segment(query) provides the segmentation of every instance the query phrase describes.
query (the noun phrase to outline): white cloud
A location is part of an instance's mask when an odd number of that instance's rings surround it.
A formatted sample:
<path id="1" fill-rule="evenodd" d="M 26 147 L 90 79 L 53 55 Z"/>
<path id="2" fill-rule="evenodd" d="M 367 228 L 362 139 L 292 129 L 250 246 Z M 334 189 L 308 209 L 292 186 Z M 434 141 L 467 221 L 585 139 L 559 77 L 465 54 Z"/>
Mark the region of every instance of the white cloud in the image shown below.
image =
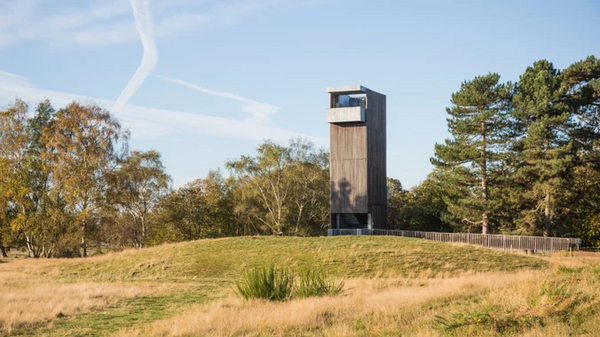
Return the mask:
<path id="1" fill-rule="evenodd" d="M 66 11 L 63 13 L 47 17 L 38 18 L 25 25 L 18 25 L 13 33 L 19 38 L 28 40 L 35 39 L 45 39 L 54 37 L 59 32 L 68 31 L 82 26 L 88 22 L 87 18 L 79 13 L 70 11 Z"/>
<path id="2" fill-rule="evenodd" d="M 68 43 L 72 43 L 83 46 L 95 47 L 124 44 L 139 40 L 139 35 L 136 29 L 136 23 L 131 21 L 118 21 L 111 23 L 97 25 L 90 28 L 82 29 L 70 32 L 65 36 L 63 40 L 54 42 L 57 45 Z M 172 36 L 182 31 L 189 30 L 202 24 L 208 23 L 208 19 L 205 16 L 193 14 L 184 14 L 180 15 L 176 15 L 158 20 L 153 29 L 156 37 L 162 38 Z"/>
<path id="3" fill-rule="evenodd" d="M 187 30 L 195 27 L 201 24 L 204 24 L 210 22 L 206 16 L 198 14 L 179 14 L 181 15 L 176 15 L 159 20 L 156 25 L 156 35 L 160 37 L 165 37 L 177 34 L 177 32 Z"/>
<path id="4" fill-rule="evenodd" d="M 19 75 L 4 71 L 0 70 L 0 77 L 8 78 L 13 80 L 17 80 L 21 82 L 28 82 L 28 79 L 25 77 Z"/>
<path id="5" fill-rule="evenodd" d="M 307 135 L 284 129 L 271 122 L 267 123 L 258 122 L 252 119 L 240 120 L 205 115 L 188 112 L 153 108 L 134 105 L 126 105 L 121 112 L 115 115 L 121 122 L 131 130 L 132 138 L 141 139 L 154 139 L 169 136 L 185 134 L 195 134 L 215 136 L 231 139 L 260 141 L 267 138 L 283 143 L 293 137 L 299 136 L 308 138 L 320 146 L 325 146 L 328 142 L 326 138 Z M 34 105 L 47 96 L 57 108 L 64 106 L 74 100 L 85 102 L 91 99 L 105 107 L 113 106 L 114 101 L 105 99 L 93 98 L 81 95 L 54 91 L 37 88 L 22 76 L 0 71 L 0 102 L 7 103 L 18 97 Z M 211 92 L 220 92 L 205 88 Z M 235 97 L 243 97 L 231 94 Z"/>
<path id="6" fill-rule="evenodd" d="M 136 28 L 131 16 L 131 8 L 126 0 L 87 0 L 89 6 L 70 7 L 67 1 L 45 0 L 0 0 L 0 47 L 26 41 L 38 41 L 52 45 L 103 46 L 135 42 L 137 38 Z M 283 2 L 279 0 L 228 0 L 210 1 L 172 0 L 166 1 L 152 0 L 155 18 L 155 37 L 165 37 L 172 36 L 184 31 L 196 32 L 198 27 L 209 24 L 214 25 L 230 24 L 239 20 L 242 16 L 267 6 Z"/>
<path id="7" fill-rule="evenodd" d="M 32 13 L 37 5 L 38 0 L 31 0 L 9 1 L 4 0 L 1 4 L 3 9 L 0 13 L 0 27 L 5 27 L 13 25 L 18 24 L 24 21 L 28 21 Z"/>
<path id="8" fill-rule="evenodd" d="M 117 16 L 129 16 L 131 12 L 131 7 L 129 2 L 122 0 L 113 1 L 103 0 L 105 1 L 96 2 L 92 5 L 89 12 L 92 17 L 99 18 L 111 18 Z"/>
<path id="9" fill-rule="evenodd" d="M 92 46 L 96 47 L 128 43 L 139 38 L 138 37 L 134 22 L 118 22 L 103 26 L 99 26 L 73 32 L 67 35 L 65 40 L 83 46 Z M 64 43 L 64 41 L 58 41 L 53 44 L 59 45 Z"/>

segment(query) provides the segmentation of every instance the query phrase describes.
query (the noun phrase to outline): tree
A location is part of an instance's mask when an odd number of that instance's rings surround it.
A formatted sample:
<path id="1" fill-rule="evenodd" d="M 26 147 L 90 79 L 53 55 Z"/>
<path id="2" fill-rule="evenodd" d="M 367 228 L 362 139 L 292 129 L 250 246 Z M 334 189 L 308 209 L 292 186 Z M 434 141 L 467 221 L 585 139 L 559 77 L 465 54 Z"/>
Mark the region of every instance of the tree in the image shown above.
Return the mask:
<path id="1" fill-rule="evenodd" d="M 98 214 L 105 202 L 108 174 L 115 168 L 117 159 L 120 154 L 119 145 L 126 145 L 127 133 L 122 131 L 119 122 L 112 117 L 108 111 L 96 105 L 73 102 L 57 112 L 55 121 L 50 129 L 44 135 L 44 142 L 52 149 L 45 158 L 53 163 L 52 170 L 54 184 L 53 188 L 64 198 L 67 210 L 78 224 L 80 229 L 80 256 L 87 257 L 87 239 L 91 224 L 98 219 Z"/>
<path id="2" fill-rule="evenodd" d="M 566 201 L 570 216 L 560 219 L 561 228 L 564 233 L 581 238 L 589 245 L 600 245 L 600 112 L 600 61 L 592 56 L 575 63 L 561 73 L 561 90 L 564 95 L 564 100 L 568 105 L 572 113 L 572 127 L 569 131 L 569 136 L 573 145 L 574 159 L 574 167 L 568 177 L 569 197 Z"/>
<path id="3" fill-rule="evenodd" d="M 169 242 L 238 235 L 234 217 L 234 208 L 229 186 L 219 171 L 210 171 L 206 178 L 196 180 L 162 198 L 153 212 L 155 225 L 152 234 L 153 243 Z"/>
<path id="4" fill-rule="evenodd" d="M 407 196 L 407 192 L 403 188 L 401 182 L 397 179 L 391 178 L 387 178 L 388 196 L 387 217 L 388 227 L 392 229 L 404 229 L 406 221 L 403 217 L 404 209 L 408 204 Z"/>
<path id="5" fill-rule="evenodd" d="M 8 257 L 7 251 L 6 247 L 10 244 L 11 238 L 9 211 L 6 201 L 4 199 L 0 201 L 0 212 L 2 212 L 0 215 L 0 257 L 4 257 L 4 258 Z"/>
<path id="6" fill-rule="evenodd" d="M 552 228 L 552 219 L 556 215 L 560 202 L 565 198 L 567 177 L 573 166 L 574 158 L 573 152 L 574 148 L 569 133 L 573 128 L 569 106 L 565 101 L 561 87 L 561 79 L 560 72 L 553 67 L 552 63 L 542 60 L 529 67 L 520 78 L 517 92 L 514 98 L 514 109 L 513 114 L 517 119 L 523 133 L 515 142 L 515 148 L 520 156 L 515 173 L 515 178 L 525 186 L 522 198 L 525 204 L 523 221 L 533 228 L 537 227 L 540 211 L 544 236 L 550 236 Z"/>
<path id="7" fill-rule="evenodd" d="M 598 162 L 600 133 L 600 60 L 591 55 L 586 59 L 573 64 L 563 71 L 560 75 L 561 86 L 560 91 L 564 96 L 564 100 L 573 113 L 573 128 L 570 133 L 571 138 L 575 141 L 576 146 L 582 156 L 582 161 L 589 162 Z"/>
<path id="8" fill-rule="evenodd" d="M 584 245 L 595 246 L 600 247 L 600 171 L 592 165 L 587 164 L 575 167 L 572 174 L 573 178 L 570 189 L 572 191 L 573 197 L 569 199 L 569 217 L 563 217 L 559 222 L 563 227 L 564 233 L 570 236 L 581 238 Z"/>
<path id="9" fill-rule="evenodd" d="M 444 194 L 440 187 L 435 175 L 431 174 L 427 179 L 416 186 L 408 190 L 404 190 L 399 180 L 392 178 L 387 179 L 389 195 L 388 204 L 388 223 L 390 228 L 397 229 L 428 231 L 451 231 L 451 226 L 443 219 L 447 209 L 446 205 L 443 198 Z"/>
<path id="10" fill-rule="evenodd" d="M 46 99 L 38 104 L 35 114 L 27 123 L 28 145 L 24 163 L 26 167 L 24 177 L 28 193 L 28 220 L 21 229 L 31 255 L 37 257 L 41 254 L 48 256 L 53 254 L 55 242 L 58 236 L 56 223 L 52 219 L 53 207 L 57 205 L 50 195 L 50 190 L 52 183 L 50 173 L 52 164 L 48 159 L 47 153 L 49 149 L 42 135 L 52 126 L 55 111 L 47 98 Z"/>
<path id="11" fill-rule="evenodd" d="M 445 187 L 437 180 L 436 170 L 428 175 L 427 179 L 409 190 L 410 201 L 409 205 L 412 205 L 408 223 L 414 228 L 418 225 L 419 230 L 430 231 L 448 232 L 452 231 L 452 224 L 448 219 L 448 207 L 444 200 Z"/>
<path id="12" fill-rule="evenodd" d="M 286 176 L 290 180 L 291 190 L 289 219 L 290 229 L 295 235 L 317 235 L 323 232 L 329 224 L 329 192 L 328 188 L 330 183 L 329 168 L 329 153 L 323 150 L 316 150 L 313 143 L 305 139 L 298 138 L 290 140 L 289 148 L 292 163 L 288 169 Z"/>
<path id="13" fill-rule="evenodd" d="M 257 148 L 257 157 L 242 156 L 237 160 L 227 162 L 226 165 L 236 177 L 241 185 L 242 200 L 251 203 L 265 210 L 257 213 L 256 219 L 273 234 L 281 233 L 286 226 L 285 219 L 289 210 L 285 207 L 292 186 L 286 183 L 286 169 L 291 163 L 290 149 L 267 140 Z"/>
<path id="14" fill-rule="evenodd" d="M 27 126 L 27 117 L 28 107 L 26 103 L 20 100 L 16 100 L 14 104 L 6 110 L 0 112 L 0 170 L 0 199 L 1 205 L 4 211 L 3 218 L 0 223 L 6 228 L 0 229 L 0 235 L 4 236 L 3 241 L 6 242 L 8 230 L 7 225 L 11 227 L 9 232 L 20 232 L 22 228 L 27 225 L 28 215 L 29 201 L 27 197 L 29 192 L 26 179 L 27 168 L 25 162 L 28 141 Z M 39 256 L 27 245 L 32 256 Z M 2 255 L 6 255 L 5 249 L 2 249 Z"/>
<path id="15" fill-rule="evenodd" d="M 118 169 L 110 177 L 112 199 L 110 201 L 118 208 L 119 214 L 116 218 L 121 233 L 131 241 L 136 248 L 143 248 L 146 244 L 149 222 L 149 214 L 157 203 L 169 190 L 171 179 L 169 175 L 165 173 L 165 169 L 162 163 L 160 154 L 154 150 L 145 152 L 135 151 L 125 158 Z"/>
<path id="16" fill-rule="evenodd" d="M 232 172 L 235 179 L 235 192 L 237 196 L 236 213 L 246 227 L 253 228 L 256 232 L 276 234 L 285 232 L 297 235 L 303 235 L 313 233 L 321 233 L 329 221 L 327 209 L 329 201 L 328 187 L 329 183 L 328 160 L 328 154 L 324 151 L 317 151 L 311 142 L 300 139 L 291 139 L 288 147 L 276 144 L 268 140 L 258 146 L 256 157 L 243 156 L 226 164 L 227 168 Z"/>
<path id="17" fill-rule="evenodd" d="M 13 216 L 12 217 L 9 198 L 8 183 L 8 175 L 10 168 L 8 160 L 4 156 L 0 158 L 0 257 L 8 257 L 6 247 L 11 243 L 12 233 L 10 223 L 11 223 Z M 3 114 L 0 112 L 0 120 L 4 118 Z"/>
<path id="18" fill-rule="evenodd" d="M 494 184 L 496 172 L 501 163 L 507 142 L 506 132 L 508 125 L 508 115 L 513 88 L 511 84 L 501 84 L 499 74 L 491 73 L 485 76 L 479 76 L 470 81 L 462 82 L 460 91 L 452 94 L 453 107 L 447 108 L 449 131 L 453 138 L 446 140 L 444 144 L 435 144 L 435 156 L 431 161 L 438 169 L 450 171 L 454 179 L 454 183 L 467 187 L 467 193 L 457 200 L 448 200 L 453 204 L 449 209 L 464 221 L 472 224 L 481 225 L 482 233 L 487 234 L 490 228 L 490 214 L 493 208 L 490 202 L 490 185 Z"/>
<path id="19" fill-rule="evenodd" d="M 27 118 L 27 105 L 21 101 L 17 100 L 13 108 L 12 120 L 8 125 L 9 133 L 5 133 L 3 139 L 7 141 L 14 140 L 2 147 L 12 152 L 12 164 L 9 164 L 11 174 L 7 175 L 2 184 L 9 193 L 2 203 L 4 207 L 3 223 L 10 223 L 12 236 L 17 239 L 17 244 L 23 244 L 27 249 L 31 257 L 50 256 L 54 255 L 58 241 L 62 241 L 65 233 L 60 230 L 64 228 L 64 217 L 61 217 L 63 204 L 58 200 L 53 200 L 49 193 L 52 183 L 49 171 L 51 164 L 47 159 L 48 148 L 42 136 L 52 124 L 54 110 L 47 99 L 39 103 L 33 118 Z M 4 237 L 9 235 L 5 227 Z"/>

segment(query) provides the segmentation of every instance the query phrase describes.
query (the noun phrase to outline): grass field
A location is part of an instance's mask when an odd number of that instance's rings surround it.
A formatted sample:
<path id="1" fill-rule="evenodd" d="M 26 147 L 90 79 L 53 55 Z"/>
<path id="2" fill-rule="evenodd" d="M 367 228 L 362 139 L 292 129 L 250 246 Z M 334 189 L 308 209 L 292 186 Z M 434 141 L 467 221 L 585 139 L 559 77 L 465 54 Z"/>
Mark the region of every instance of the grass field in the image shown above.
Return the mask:
<path id="1" fill-rule="evenodd" d="M 0 334 L 74 336 L 85 335 L 150 336 L 181 335 L 246 335 L 254 336 L 283 335 L 394 336 L 401 335 L 477 335 L 486 336 L 504 334 L 535 336 L 593 335 L 600 330 L 600 259 L 592 255 L 571 258 L 558 253 L 551 257 L 533 257 L 473 247 L 399 237 L 339 237 L 325 238 L 247 237 L 189 242 L 103 255 L 86 259 L 58 260 L 13 259 L 0 265 Z M 233 285 L 247 267 L 274 264 L 296 270 L 312 266 L 345 283 L 344 294 L 333 297 L 294 299 L 286 302 L 242 301 L 235 296 Z"/>

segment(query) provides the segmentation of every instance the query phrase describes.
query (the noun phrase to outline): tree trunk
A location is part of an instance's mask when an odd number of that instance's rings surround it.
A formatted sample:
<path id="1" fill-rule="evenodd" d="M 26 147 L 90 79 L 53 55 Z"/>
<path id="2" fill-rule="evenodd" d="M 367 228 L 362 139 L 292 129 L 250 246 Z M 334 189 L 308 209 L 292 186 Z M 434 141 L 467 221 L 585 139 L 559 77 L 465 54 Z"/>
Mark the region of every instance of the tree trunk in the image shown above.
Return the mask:
<path id="1" fill-rule="evenodd" d="M 80 228 L 81 226 L 81 246 L 80 253 L 81 257 L 87 257 L 87 250 L 86 233 L 86 229 L 87 225 L 85 220 L 81 222 Z"/>
<path id="2" fill-rule="evenodd" d="M 145 218 L 143 215 L 141 219 L 142 229 L 141 238 L 139 248 L 144 248 L 145 244 L 145 240 L 147 235 L 147 231 Z"/>
<path id="3" fill-rule="evenodd" d="M 550 236 L 551 224 L 551 218 L 550 220 L 551 214 L 550 210 L 551 204 L 550 206 L 551 201 L 551 197 L 550 192 L 547 192 L 545 199 L 544 216 L 544 231 L 543 236 L 548 237 L 546 236 Z"/>
<path id="4" fill-rule="evenodd" d="M 0 256 L 4 258 L 8 258 L 7 251 L 6 253 L 6 248 L 4 246 L 0 246 Z"/>
<path id="5" fill-rule="evenodd" d="M 488 234 L 489 230 L 489 221 L 487 211 L 484 211 L 482 218 L 482 234 Z"/>
<path id="6" fill-rule="evenodd" d="M 485 122 L 481 122 L 481 140 L 482 144 L 481 151 L 482 162 L 481 171 L 481 177 L 482 199 L 483 212 L 482 217 L 482 234 L 488 234 L 489 229 L 488 208 L 487 210 L 488 200 L 487 172 L 486 144 L 486 127 Z"/>
<path id="7" fill-rule="evenodd" d="M 299 227 L 301 223 L 302 216 L 303 210 L 303 206 L 299 206 L 299 211 L 296 223 L 295 229 L 295 233 L 297 234 L 299 230 Z"/>
<path id="8" fill-rule="evenodd" d="M 34 238 L 31 236 L 26 232 L 25 231 L 26 247 L 27 249 L 30 257 L 35 258 L 39 258 L 39 253 L 36 253 Z M 27 219 L 26 215 L 26 211 L 24 206 L 22 206 L 22 214 L 24 219 Z M 27 221 L 25 220 L 24 224 L 23 222 L 23 227 L 27 228 Z"/>
<path id="9" fill-rule="evenodd" d="M 39 258 L 40 254 L 39 249 L 36 249 L 34 240 L 33 239 L 26 231 L 24 234 L 25 235 L 25 239 L 26 247 L 31 258 Z"/>

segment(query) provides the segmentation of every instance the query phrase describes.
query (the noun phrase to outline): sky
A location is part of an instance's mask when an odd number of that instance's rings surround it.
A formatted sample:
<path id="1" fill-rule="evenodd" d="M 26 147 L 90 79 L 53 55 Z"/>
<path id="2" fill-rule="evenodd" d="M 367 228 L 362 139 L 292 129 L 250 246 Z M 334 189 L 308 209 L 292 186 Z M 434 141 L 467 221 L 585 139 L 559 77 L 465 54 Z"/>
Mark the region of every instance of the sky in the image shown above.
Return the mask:
<path id="1" fill-rule="evenodd" d="M 7 108 L 17 96 L 33 106 L 47 96 L 58 110 L 74 100 L 82 102 L 94 101 L 112 112 L 131 133 L 130 150 L 158 150 L 176 188 L 206 175 L 209 170 L 223 167 L 224 161 L 255 152 L 255 147 L 267 138 L 284 144 L 292 137 L 306 137 L 320 147 L 329 147 L 329 128 L 326 120 L 327 86 L 361 85 L 387 95 L 387 176 L 399 179 L 405 188 L 418 185 L 433 168 L 429 161 L 435 145 L 448 137 L 445 108 L 450 105 L 451 94 L 459 89 L 461 82 L 491 72 L 498 72 L 504 81 L 517 81 L 527 66 L 540 59 L 548 59 L 560 70 L 590 55 L 600 56 L 600 1 L 594 0 L 553 1 L 491 1 L 216 0 L 0 0 L 0 108 Z"/>

